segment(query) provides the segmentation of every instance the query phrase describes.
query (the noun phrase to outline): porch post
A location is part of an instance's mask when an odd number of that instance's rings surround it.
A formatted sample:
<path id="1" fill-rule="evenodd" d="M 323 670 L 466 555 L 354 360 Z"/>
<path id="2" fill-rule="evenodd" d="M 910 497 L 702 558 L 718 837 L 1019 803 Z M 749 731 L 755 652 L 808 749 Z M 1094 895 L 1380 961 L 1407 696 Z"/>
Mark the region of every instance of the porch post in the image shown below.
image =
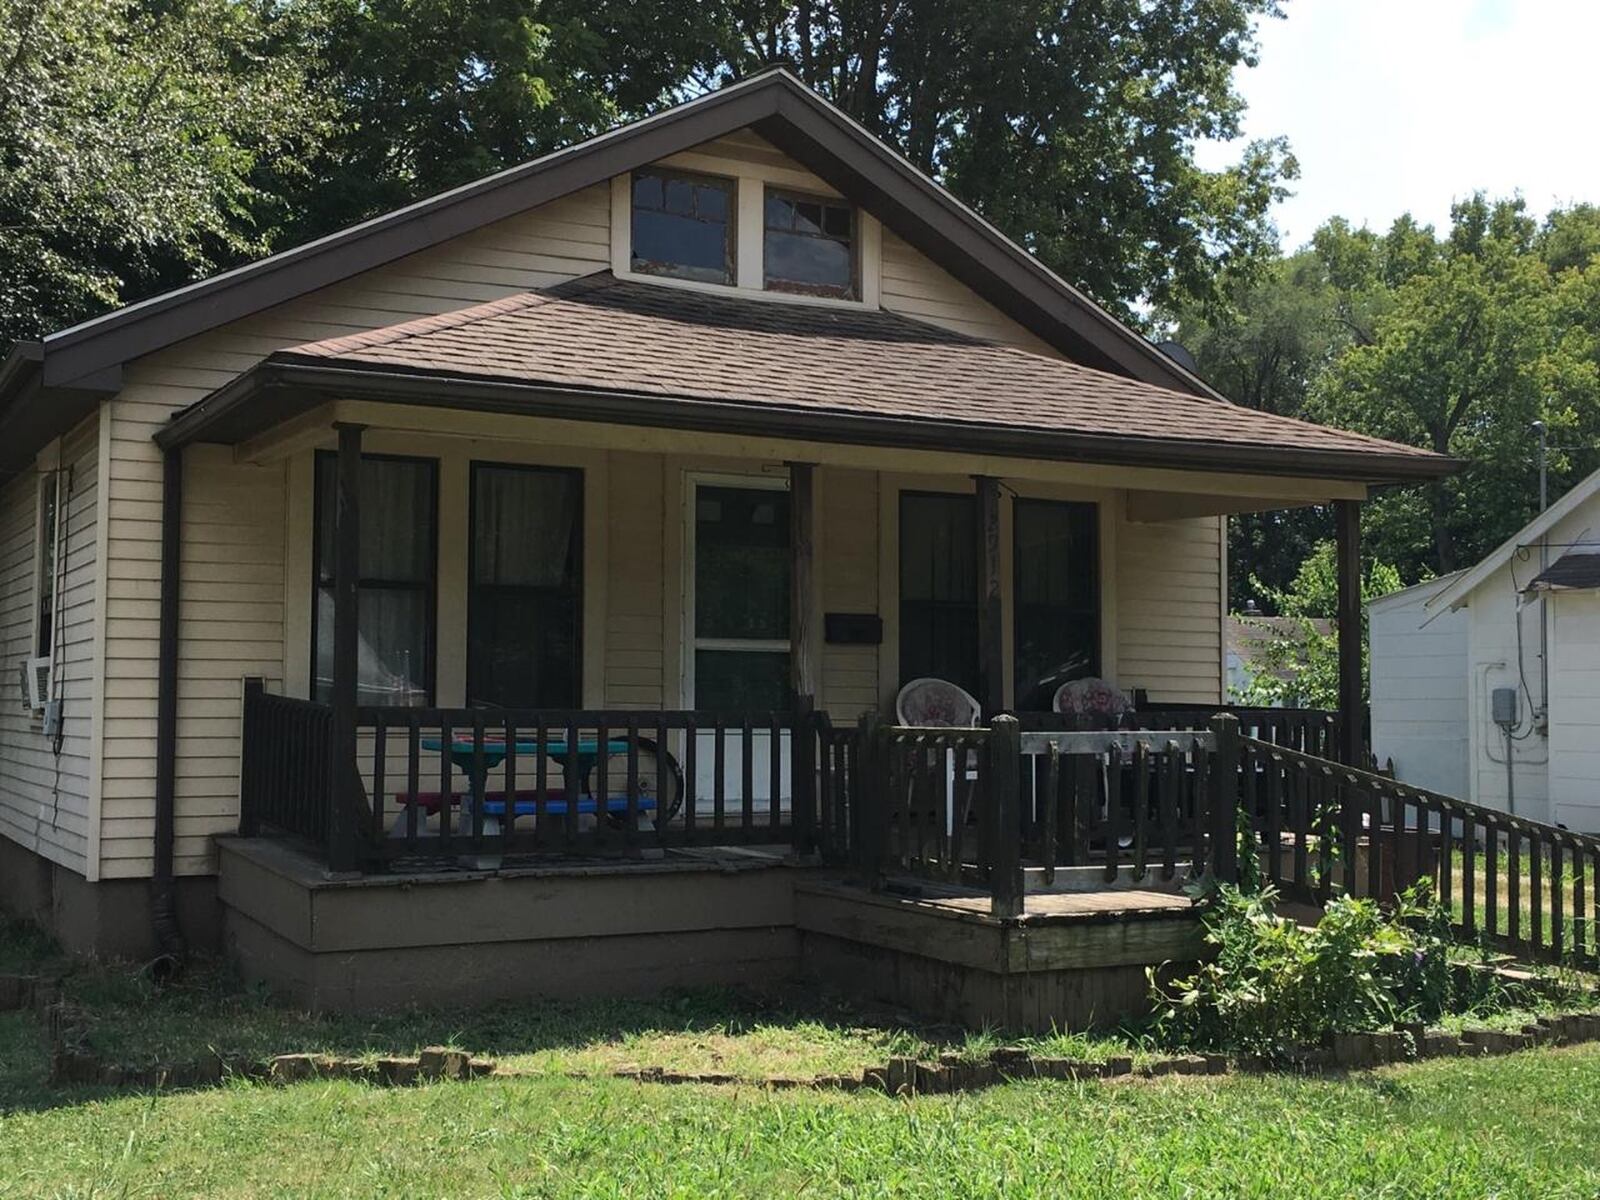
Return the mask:
<path id="1" fill-rule="evenodd" d="M 813 716 L 818 689 L 815 615 L 814 534 L 814 463 L 789 462 L 790 489 L 791 593 L 790 601 L 791 673 L 795 727 L 791 737 L 791 775 L 793 840 L 796 853 L 807 854 L 814 849 L 816 774 L 815 766 L 816 728 Z"/>
<path id="2" fill-rule="evenodd" d="M 994 716 L 1005 708 L 1003 658 L 1000 549 L 1000 482 L 991 476 L 975 476 L 977 506 L 978 624 L 980 700 L 986 716 Z"/>
<path id="3" fill-rule="evenodd" d="M 328 792 L 330 804 L 328 828 L 329 869 L 336 871 L 355 871 L 359 866 L 355 818 L 358 799 L 352 794 L 357 750 L 356 716 L 358 664 L 358 590 L 360 554 L 360 480 L 362 425 L 340 423 L 336 426 L 338 437 L 334 507 L 333 650 Z"/>
<path id="4" fill-rule="evenodd" d="M 815 597 L 814 582 L 814 463 L 791 461 L 788 465 L 790 488 L 791 595 L 791 683 L 795 698 L 815 698 L 818 692 L 815 616 L 813 610 Z"/>
<path id="5" fill-rule="evenodd" d="M 1362 621 L 1360 543 L 1360 502 L 1355 500 L 1338 500 L 1334 502 L 1337 548 L 1337 607 L 1338 675 L 1340 729 L 1338 755 L 1346 765 L 1363 766 L 1364 730 L 1363 678 L 1361 641 Z"/>

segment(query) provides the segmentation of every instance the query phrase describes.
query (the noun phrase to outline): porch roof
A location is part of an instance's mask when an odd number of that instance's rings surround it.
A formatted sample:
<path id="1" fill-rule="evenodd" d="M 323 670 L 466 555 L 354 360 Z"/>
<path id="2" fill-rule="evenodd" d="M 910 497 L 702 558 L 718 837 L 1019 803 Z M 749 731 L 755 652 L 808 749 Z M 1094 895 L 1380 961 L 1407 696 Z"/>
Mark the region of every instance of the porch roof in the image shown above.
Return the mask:
<path id="1" fill-rule="evenodd" d="M 459 311 L 283 350 L 175 418 L 158 439 L 168 446 L 197 441 L 235 443 L 330 398 L 348 397 L 597 420 L 771 434 L 825 441 L 963 449 L 1020 456 L 1241 471 L 1385 483 L 1437 478 L 1455 468 L 1453 460 L 1413 447 L 1273 415 L 954 332 L 884 311 L 737 297 L 619 280 L 604 271 L 539 292 L 524 293 Z"/>

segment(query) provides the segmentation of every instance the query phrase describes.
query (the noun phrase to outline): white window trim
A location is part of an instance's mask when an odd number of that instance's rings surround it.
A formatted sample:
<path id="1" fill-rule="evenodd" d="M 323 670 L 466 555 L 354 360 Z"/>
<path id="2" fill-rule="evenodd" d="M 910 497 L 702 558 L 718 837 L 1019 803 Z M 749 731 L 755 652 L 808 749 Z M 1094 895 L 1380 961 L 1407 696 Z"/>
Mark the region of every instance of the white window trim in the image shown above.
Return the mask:
<path id="1" fill-rule="evenodd" d="M 792 639 L 701 638 L 695 634 L 696 503 L 698 487 L 702 485 L 732 487 L 787 492 L 789 485 L 787 478 L 772 475 L 686 471 L 683 476 L 682 630 L 681 694 L 687 707 L 698 707 L 695 692 L 695 659 L 698 648 L 793 653 Z"/>
<path id="2" fill-rule="evenodd" d="M 635 272 L 631 269 L 632 209 L 631 173 L 613 177 L 611 193 L 611 271 L 619 279 L 713 295 L 734 295 L 744 299 L 858 311 L 881 306 L 881 225 L 868 213 L 856 206 L 860 299 L 801 294 L 764 288 L 764 201 L 767 186 L 825 196 L 830 193 L 798 173 L 772 172 L 758 174 L 747 171 L 729 172 L 730 163 L 708 157 L 692 166 L 668 159 L 661 166 L 715 174 L 735 180 L 735 282 L 730 285 Z"/>

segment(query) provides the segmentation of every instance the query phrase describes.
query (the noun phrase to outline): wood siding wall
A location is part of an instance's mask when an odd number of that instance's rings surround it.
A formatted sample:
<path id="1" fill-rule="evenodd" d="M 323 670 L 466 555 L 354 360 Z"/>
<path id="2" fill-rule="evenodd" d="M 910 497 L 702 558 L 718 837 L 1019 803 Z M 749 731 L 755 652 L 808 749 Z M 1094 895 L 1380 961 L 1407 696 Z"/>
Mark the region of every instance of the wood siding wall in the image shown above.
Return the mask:
<path id="1" fill-rule="evenodd" d="M 1213 517 L 1155 523 L 1125 522 L 1118 534 L 1116 571 L 1117 681 L 1125 689 L 1146 688 L 1152 702 L 1209 703 L 1222 699 L 1222 557 L 1225 547 L 1225 520 Z"/>
<path id="2" fill-rule="evenodd" d="M 0 494 L 0 670 L 0 833 L 47 859 L 88 875 L 90 867 L 95 688 L 94 675 L 98 571 L 100 430 L 97 414 L 60 440 L 60 467 L 70 473 L 70 492 L 65 481 L 58 520 L 63 522 L 64 573 L 59 578 L 60 614 L 55 651 L 58 695 L 63 699 L 64 729 L 59 755 L 42 730 L 41 715 L 25 708 L 17 675 L 18 664 L 35 653 L 37 591 L 40 473 L 30 469 L 11 481 Z"/>

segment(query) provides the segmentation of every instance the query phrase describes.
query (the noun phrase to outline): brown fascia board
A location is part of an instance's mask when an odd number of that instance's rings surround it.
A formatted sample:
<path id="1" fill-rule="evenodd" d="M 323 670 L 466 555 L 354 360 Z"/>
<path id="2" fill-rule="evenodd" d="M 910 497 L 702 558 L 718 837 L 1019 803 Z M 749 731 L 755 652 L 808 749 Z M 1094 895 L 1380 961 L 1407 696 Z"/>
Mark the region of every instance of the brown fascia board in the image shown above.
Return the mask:
<path id="1" fill-rule="evenodd" d="M 92 413 L 104 395 L 120 388 L 120 371 L 114 369 L 81 386 L 54 389 L 46 387 L 44 372 L 45 352 L 40 342 L 20 342 L 0 364 L 0 478 L 13 476 L 33 462 L 40 446 L 65 433 Z"/>
<path id="2" fill-rule="evenodd" d="M 1326 479 L 1374 484 L 1424 482 L 1448 475 L 1459 464 L 1444 457 L 1225 445 L 1118 436 L 1043 432 L 1035 429 L 859 415 L 775 405 L 546 385 L 375 367 L 334 366 L 321 359 L 296 361 L 277 354 L 174 417 L 154 437 L 163 450 L 198 442 L 236 444 L 285 420 L 334 400 L 373 400 L 402 405 L 849 444 L 949 451 L 957 441 L 962 450 L 1008 457 Z"/>

